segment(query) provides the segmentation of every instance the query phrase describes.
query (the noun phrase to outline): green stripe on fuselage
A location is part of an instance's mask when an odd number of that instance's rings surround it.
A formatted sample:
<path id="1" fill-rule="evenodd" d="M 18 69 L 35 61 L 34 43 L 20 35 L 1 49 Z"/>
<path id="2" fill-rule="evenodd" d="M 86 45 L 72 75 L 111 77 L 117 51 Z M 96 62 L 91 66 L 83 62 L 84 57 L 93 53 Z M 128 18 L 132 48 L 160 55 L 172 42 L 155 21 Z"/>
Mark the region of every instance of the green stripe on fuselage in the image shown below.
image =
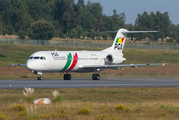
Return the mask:
<path id="1" fill-rule="evenodd" d="M 62 71 L 66 71 L 67 69 L 70 65 L 72 61 L 72 54 L 70 52 L 68 56 L 67 54 L 67 62 L 63 69 L 62 68 L 61 73 Z"/>

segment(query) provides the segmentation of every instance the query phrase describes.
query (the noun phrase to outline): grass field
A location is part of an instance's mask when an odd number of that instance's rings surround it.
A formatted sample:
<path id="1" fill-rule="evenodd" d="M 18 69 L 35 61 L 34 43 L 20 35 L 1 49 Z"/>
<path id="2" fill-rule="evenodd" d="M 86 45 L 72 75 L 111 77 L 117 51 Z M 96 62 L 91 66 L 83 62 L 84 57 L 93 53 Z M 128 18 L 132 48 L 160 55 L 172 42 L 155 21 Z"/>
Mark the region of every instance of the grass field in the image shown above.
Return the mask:
<path id="1" fill-rule="evenodd" d="M 109 88 L 106 87 L 102 88 L 88 88 L 82 89 L 84 88 L 74 89 L 57 89 L 64 98 L 66 100 L 58 104 L 59 103 L 53 103 L 49 105 L 34 105 L 26 101 L 22 93 L 23 89 L 7 90 L 0 90 L 0 119 L 4 118 L 17 119 L 27 119 L 29 120 L 36 119 L 34 120 L 47 119 L 76 120 L 124 120 L 131 119 L 136 120 L 155 119 L 159 120 L 168 119 L 179 119 L 179 105 L 178 101 L 179 95 L 179 87 L 155 88 Z M 35 89 L 34 95 L 36 99 L 45 97 L 49 98 L 53 98 L 52 93 L 53 89 Z M 81 111 L 87 111 L 88 114 L 84 115 L 79 114 L 79 111 L 83 108 L 87 109 Z"/>
<path id="2" fill-rule="evenodd" d="M 123 64 L 128 64 L 135 63 L 133 64 L 142 63 L 170 63 L 164 67 L 162 66 L 154 66 L 140 67 L 136 69 L 132 68 L 126 68 L 119 70 L 113 70 L 109 69 L 102 72 L 101 73 L 101 78 L 147 78 L 174 78 L 179 77 L 179 72 L 178 68 L 179 64 L 179 51 L 156 50 L 148 50 L 128 49 L 124 49 L 123 54 L 124 52 L 124 57 L 128 60 Z M 32 79 L 36 79 L 37 75 L 34 75 L 24 67 L 18 66 L 13 67 L 8 65 L 10 63 L 26 63 L 27 60 L 31 54 L 37 51 L 46 50 L 55 50 L 55 49 L 63 51 L 66 50 L 83 50 L 80 48 L 67 48 L 63 47 L 41 46 L 36 46 L 18 45 L 0 44 L 0 79 L 25 79 L 23 78 Z M 63 73 L 49 73 L 44 75 L 44 78 L 47 79 L 53 78 L 56 79 L 62 79 Z M 75 78 L 90 78 L 93 73 L 89 73 L 81 74 L 72 73 L 74 79 Z M 95 50 L 93 49 L 87 49 L 88 51 Z M 96 50 L 101 50 L 100 47 L 99 49 L 95 49 Z"/>

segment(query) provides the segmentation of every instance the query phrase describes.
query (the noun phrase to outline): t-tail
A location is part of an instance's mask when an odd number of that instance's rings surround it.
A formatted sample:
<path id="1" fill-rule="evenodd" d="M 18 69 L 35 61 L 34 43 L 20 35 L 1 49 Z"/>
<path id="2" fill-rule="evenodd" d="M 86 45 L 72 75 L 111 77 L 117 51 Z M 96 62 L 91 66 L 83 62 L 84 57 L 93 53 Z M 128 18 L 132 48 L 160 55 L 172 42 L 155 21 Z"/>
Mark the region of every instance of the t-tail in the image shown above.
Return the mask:
<path id="1" fill-rule="evenodd" d="M 117 53 L 115 54 L 119 53 L 122 53 L 125 43 L 125 42 L 127 35 L 127 34 L 132 33 L 147 33 L 158 32 L 156 31 L 129 31 L 125 29 L 122 28 L 117 31 L 105 31 L 101 33 L 117 33 L 113 43 L 112 46 L 102 51 L 113 53 Z"/>

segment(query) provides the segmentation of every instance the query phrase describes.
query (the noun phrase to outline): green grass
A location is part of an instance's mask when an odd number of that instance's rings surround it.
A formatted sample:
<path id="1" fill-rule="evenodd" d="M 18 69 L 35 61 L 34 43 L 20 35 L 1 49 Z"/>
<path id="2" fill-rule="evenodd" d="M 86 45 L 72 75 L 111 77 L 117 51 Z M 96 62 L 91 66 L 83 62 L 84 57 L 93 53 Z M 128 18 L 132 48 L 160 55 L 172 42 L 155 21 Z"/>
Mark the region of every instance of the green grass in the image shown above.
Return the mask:
<path id="1" fill-rule="evenodd" d="M 27 117 L 23 119 L 33 119 L 37 120 L 42 119 L 60 119 L 64 120 L 69 119 L 69 120 L 80 119 L 85 119 L 96 120 L 100 119 L 109 120 L 113 118 L 117 119 L 117 118 L 126 120 L 131 119 L 138 119 L 140 120 L 147 119 L 151 120 L 156 119 L 179 119 L 179 106 L 178 102 L 179 94 L 179 87 L 174 87 L 152 88 L 111 88 L 106 87 L 102 88 L 76 88 L 64 89 L 66 88 L 57 89 L 55 90 L 62 91 L 66 92 L 60 92 L 61 96 L 65 97 L 65 101 L 63 101 L 59 104 L 57 103 L 53 103 L 50 105 L 34 105 L 24 100 L 25 99 L 22 93 L 23 89 L 0 90 L 0 118 L 1 114 L 5 116 L 12 119 L 17 119 L 17 117 Z M 34 97 L 38 98 L 42 98 L 44 97 L 51 98 L 53 97 L 51 92 L 56 89 L 35 89 Z M 116 91 L 115 94 L 106 92 L 108 91 Z M 22 111 L 18 110 L 23 107 Z M 22 101 L 19 103 L 20 99 Z"/>

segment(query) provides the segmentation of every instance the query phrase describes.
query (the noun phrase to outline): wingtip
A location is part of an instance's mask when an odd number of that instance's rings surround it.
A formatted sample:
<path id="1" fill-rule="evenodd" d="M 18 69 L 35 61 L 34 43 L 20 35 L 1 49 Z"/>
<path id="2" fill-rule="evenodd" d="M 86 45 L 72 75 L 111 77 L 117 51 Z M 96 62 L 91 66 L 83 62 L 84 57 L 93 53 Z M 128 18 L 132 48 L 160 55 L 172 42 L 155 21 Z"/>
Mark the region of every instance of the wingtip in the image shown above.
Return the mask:
<path id="1" fill-rule="evenodd" d="M 164 66 L 169 63 L 163 63 L 163 67 Z"/>
<path id="2" fill-rule="evenodd" d="M 14 66 L 14 64 L 10 64 L 8 65 Z"/>

